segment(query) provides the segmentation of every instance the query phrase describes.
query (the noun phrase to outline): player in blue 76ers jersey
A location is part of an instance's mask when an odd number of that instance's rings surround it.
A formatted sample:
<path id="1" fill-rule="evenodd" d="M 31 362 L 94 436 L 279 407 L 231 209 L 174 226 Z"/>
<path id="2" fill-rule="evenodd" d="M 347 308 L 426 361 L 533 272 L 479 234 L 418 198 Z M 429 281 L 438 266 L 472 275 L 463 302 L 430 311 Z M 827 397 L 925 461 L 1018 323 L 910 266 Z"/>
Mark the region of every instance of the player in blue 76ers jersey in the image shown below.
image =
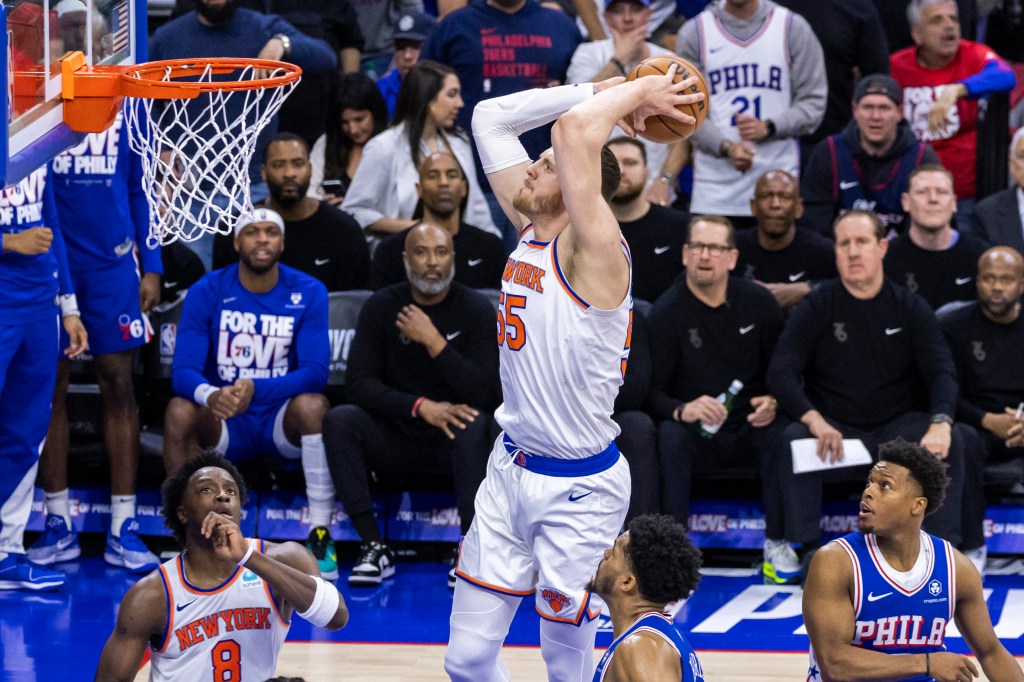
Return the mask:
<path id="1" fill-rule="evenodd" d="M 244 538 L 238 525 L 246 493 L 245 482 L 231 463 L 213 452 L 190 459 L 162 484 L 163 520 L 186 549 L 132 586 L 121 603 L 115 627 L 103 650 L 95 679 L 104 682 L 127 682 L 136 678 L 147 644 L 151 651 L 150 682 L 235 682 L 267 679 L 275 674 L 278 655 L 287 635 L 293 612 L 316 626 L 336 631 L 346 624 L 349 610 L 335 587 L 321 579 L 314 556 L 295 542 L 274 543 Z"/>
<path id="2" fill-rule="evenodd" d="M 977 668 L 967 657 L 945 651 L 945 629 L 953 620 L 990 680 L 1024 682 L 1024 673 L 995 635 L 985 601 L 980 577 L 972 562 L 947 542 L 920 530 L 924 517 L 940 508 L 949 482 L 945 464 L 924 447 L 898 439 L 882 445 L 862 496 L 858 521 L 860 530 L 830 543 L 814 554 L 803 592 L 803 613 L 812 646 L 807 681 L 856 680 L 970 681 L 977 676 Z"/>
<path id="3" fill-rule="evenodd" d="M 690 122 L 674 105 L 700 101 L 704 95 L 680 95 L 693 79 L 674 84 L 669 77 L 645 77 L 624 84 L 619 78 L 601 83 L 532 90 L 482 102 L 475 108 L 473 128 L 484 170 L 505 212 L 523 232 L 504 269 L 497 324 L 503 402 L 495 416 L 503 431 L 490 455 L 486 477 L 475 498 L 476 516 L 461 546 L 445 667 L 452 680 L 478 682 L 509 679 L 498 654 L 521 598 L 532 594 L 541 619 L 541 647 L 550 680 L 578 681 L 592 678 L 594 637 L 600 604 L 586 589 L 587 575 L 617 534 L 626 515 L 630 486 L 628 465 L 613 443 L 619 431 L 611 416 L 629 352 L 631 308 L 629 255 L 608 200 L 620 184 L 617 160 L 604 144 L 615 124 L 631 111 L 638 122 L 655 113 Z M 518 138 L 523 132 L 554 120 L 552 147 L 531 163 Z"/>
<path id="4" fill-rule="evenodd" d="M 704 674 L 695 652 L 665 612 L 666 604 L 690 597 L 700 579 L 701 555 L 688 538 L 686 528 L 666 515 L 643 515 L 633 519 L 611 548 L 607 549 L 588 588 L 607 602 L 611 616 L 614 640 L 597 666 L 592 682 L 626 682 L 630 680 L 649 682 L 703 682 Z"/>

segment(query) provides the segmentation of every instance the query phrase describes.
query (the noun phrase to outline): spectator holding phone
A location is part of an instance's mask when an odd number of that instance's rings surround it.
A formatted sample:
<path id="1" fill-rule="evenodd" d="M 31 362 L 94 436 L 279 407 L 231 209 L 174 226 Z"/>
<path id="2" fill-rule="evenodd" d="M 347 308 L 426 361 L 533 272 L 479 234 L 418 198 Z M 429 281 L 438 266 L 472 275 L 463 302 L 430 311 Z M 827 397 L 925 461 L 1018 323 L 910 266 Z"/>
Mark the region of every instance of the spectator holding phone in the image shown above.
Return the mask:
<path id="1" fill-rule="evenodd" d="M 387 127 L 387 110 L 385 101 L 374 81 L 360 73 L 350 73 L 340 77 L 336 85 L 328 111 L 326 132 L 315 143 L 310 153 L 312 173 L 307 195 L 335 206 L 340 206 L 362 157 L 363 145 Z"/>

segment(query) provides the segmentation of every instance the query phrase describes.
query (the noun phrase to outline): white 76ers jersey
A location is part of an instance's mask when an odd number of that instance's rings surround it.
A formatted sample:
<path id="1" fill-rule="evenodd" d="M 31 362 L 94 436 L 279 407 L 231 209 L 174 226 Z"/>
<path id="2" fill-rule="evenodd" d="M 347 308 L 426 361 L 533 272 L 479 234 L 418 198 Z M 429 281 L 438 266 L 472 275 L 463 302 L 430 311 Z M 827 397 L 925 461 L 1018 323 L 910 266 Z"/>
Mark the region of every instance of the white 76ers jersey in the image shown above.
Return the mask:
<path id="1" fill-rule="evenodd" d="M 580 459 L 603 451 L 620 432 L 611 417 L 614 402 L 623 379 L 630 342 L 633 301 L 628 293 L 617 308 L 605 311 L 589 305 L 573 291 L 558 265 L 558 238 L 549 243 L 532 241 L 533 228 L 526 228 L 515 251 L 509 257 L 503 274 L 498 319 L 500 370 L 504 401 L 495 414 L 498 423 L 519 447 L 532 454 L 565 459 Z"/>
<path id="2" fill-rule="evenodd" d="M 746 114 L 764 120 L 777 117 L 790 108 L 792 99 L 790 74 L 789 33 L 792 14 L 784 8 L 774 7 L 760 30 L 746 41 L 738 41 L 708 10 L 697 16 L 704 71 L 710 92 L 710 119 L 728 140 L 740 140 L 735 118 L 737 114 Z M 798 177 L 799 159 L 797 141 L 791 138 L 763 140 L 754 144 L 756 151 L 751 169 L 745 173 L 736 170 L 729 159 L 697 151 L 694 164 L 694 188 L 691 210 L 694 214 L 709 213 L 720 215 L 750 215 L 749 200 L 753 195 L 757 178 L 767 170 L 782 169 Z"/>
<path id="3" fill-rule="evenodd" d="M 284 621 L 276 606 L 269 585 L 252 571 L 240 566 L 224 584 L 212 589 L 204 590 L 191 585 L 185 576 L 183 554 L 161 565 L 159 570 L 166 592 L 168 607 L 165 638 L 160 647 L 151 651 L 151 682 L 177 681 L 202 682 L 237 682 L 252 680 L 259 681 L 274 677 L 279 653 L 288 633 L 289 624 Z M 250 539 L 249 544 L 257 543 L 256 550 L 263 551 L 263 541 Z"/>

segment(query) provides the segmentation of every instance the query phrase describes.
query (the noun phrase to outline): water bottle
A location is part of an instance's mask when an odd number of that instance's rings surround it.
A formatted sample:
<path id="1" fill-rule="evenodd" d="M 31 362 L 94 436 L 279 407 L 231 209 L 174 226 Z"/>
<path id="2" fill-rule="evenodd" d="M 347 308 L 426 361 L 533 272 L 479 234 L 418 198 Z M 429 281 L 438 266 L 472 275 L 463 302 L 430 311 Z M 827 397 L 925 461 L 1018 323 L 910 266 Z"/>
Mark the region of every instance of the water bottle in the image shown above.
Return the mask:
<path id="1" fill-rule="evenodd" d="M 727 413 L 731 411 L 735 398 L 744 386 L 743 382 L 737 379 L 732 382 L 726 391 L 719 394 L 715 399 L 726 408 Z M 700 434 L 706 438 L 712 438 L 718 431 L 724 422 L 712 425 L 701 423 L 699 430 Z"/>

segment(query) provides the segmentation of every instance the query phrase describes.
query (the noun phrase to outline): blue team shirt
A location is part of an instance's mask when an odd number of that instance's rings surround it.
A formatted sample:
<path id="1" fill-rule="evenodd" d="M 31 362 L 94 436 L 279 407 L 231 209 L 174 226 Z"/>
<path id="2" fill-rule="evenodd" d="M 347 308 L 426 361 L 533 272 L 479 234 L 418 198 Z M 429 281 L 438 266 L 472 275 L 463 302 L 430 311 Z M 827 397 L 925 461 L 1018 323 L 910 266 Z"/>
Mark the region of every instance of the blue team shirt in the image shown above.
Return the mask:
<path id="1" fill-rule="evenodd" d="M 119 113 L 111 127 L 102 132 L 88 134 L 80 144 L 51 160 L 51 174 L 59 217 L 66 230 L 64 235 L 70 266 L 75 272 L 89 272 L 99 268 L 108 268 L 126 258 L 131 258 L 134 246 L 138 246 L 143 271 L 147 273 L 163 273 L 159 247 L 149 249 L 147 242 L 149 231 L 149 209 L 142 185 L 142 168 L 140 156 L 130 150 L 127 131 L 123 124 L 123 115 Z"/>
<path id="2" fill-rule="evenodd" d="M 945 540 L 921 532 L 921 540 L 931 548 L 928 568 L 920 582 L 909 589 L 903 587 L 892 578 L 893 571 L 884 560 L 873 535 L 854 532 L 835 541 L 850 555 L 854 569 L 854 594 L 855 628 L 852 646 L 890 654 L 921 654 L 945 651 L 944 639 L 947 625 L 954 619 L 956 576 L 953 549 Z M 808 680 L 821 680 L 813 660 Z M 933 679 L 924 675 L 906 679 L 919 682 Z"/>
<path id="3" fill-rule="evenodd" d="M 229 385 L 241 378 L 253 379 L 255 387 L 252 405 L 277 403 L 299 394 L 321 392 L 326 384 L 330 354 L 328 323 L 328 295 L 325 287 L 319 280 L 287 266 L 279 265 L 279 280 L 271 291 L 256 295 L 243 287 L 238 276 L 239 265 L 235 264 L 206 275 L 190 288 L 184 304 L 177 335 L 172 374 L 173 389 L 179 395 L 192 400 L 197 387 L 206 383 L 218 387 Z"/>
<path id="4" fill-rule="evenodd" d="M 674 625 L 669 617 L 663 614 L 651 612 L 640 618 L 618 638 L 614 640 L 602 657 L 595 671 L 593 682 L 601 682 L 618 645 L 628 637 L 638 631 L 653 631 L 665 638 L 679 654 L 681 673 L 681 682 L 696 682 L 704 680 L 704 675 L 700 664 L 695 652 L 688 642 Z"/>
<path id="5" fill-rule="evenodd" d="M 65 249 L 55 205 L 52 184 L 47 166 L 42 166 L 16 184 L 0 191 L 0 233 L 13 235 L 34 227 L 49 227 L 53 232 L 53 241 L 49 252 L 30 256 L 9 252 L 0 253 L 0 291 L 4 292 L 0 300 L 0 324 L 15 324 L 34 321 L 55 314 L 58 294 L 70 294 L 74 292 L 68 273 Z"/>

